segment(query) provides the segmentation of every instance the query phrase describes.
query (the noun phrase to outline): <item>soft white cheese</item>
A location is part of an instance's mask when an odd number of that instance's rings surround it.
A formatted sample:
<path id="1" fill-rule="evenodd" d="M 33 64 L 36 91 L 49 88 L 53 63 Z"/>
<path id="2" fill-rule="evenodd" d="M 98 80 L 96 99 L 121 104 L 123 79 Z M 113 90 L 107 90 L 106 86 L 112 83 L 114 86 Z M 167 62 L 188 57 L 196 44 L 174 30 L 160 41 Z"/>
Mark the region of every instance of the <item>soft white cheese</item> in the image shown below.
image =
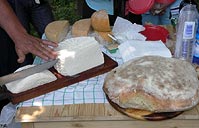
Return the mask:
<path id="1" fill-rule="evenodd" d="M 28 90 L 39 86 L 44 84 L 49 83 L 56 80 L 57 79 L 55 75 L 48 70 L 44 70 L 44 71 L 37 73 L 34 74 L 26 77 L 22 79 L 17 80 L 6 84 L 7 89 L 11 92 L 14 93 L 18 93 L 23 92 Z M 20 71 L 24 69 L 30 68 L 31 67 L 36 65 L 27 65 L 25 66 L 20 68 L 16 70 L 16 72 Z"/>
<path id="2" fill-rule="evenodd" d="M 77 37 L 73 38 L 67 39 L 59 43 L 59 46 L 55 49 L 58 53 L 58 61 L 55 65 L 54 68 L 61 74 L 65 76 L 72 76 L 77 74 L 95 67 L 100 65 L 104 63 L 104 57 L 99 44 L 95 39 L 94 37 Z"/>

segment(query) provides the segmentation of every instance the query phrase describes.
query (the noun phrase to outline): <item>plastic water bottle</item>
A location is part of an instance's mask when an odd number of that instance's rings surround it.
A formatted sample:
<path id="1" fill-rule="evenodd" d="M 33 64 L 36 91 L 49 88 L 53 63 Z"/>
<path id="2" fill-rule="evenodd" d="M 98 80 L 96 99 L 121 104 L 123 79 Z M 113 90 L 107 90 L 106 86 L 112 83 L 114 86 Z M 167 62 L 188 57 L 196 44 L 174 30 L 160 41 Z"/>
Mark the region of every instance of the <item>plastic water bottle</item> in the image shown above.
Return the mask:
<path id="1" fill-rule="evenodd" d="M 192 63 L 194 50 L 195 39 L 197 26 L 198 20 L 198 12 L 196 8 L 196 5 L 189 4 L 185 6 L 181 9 L 179 16 L 177 27 L 176 44 L 174 57 L 177 58 L 188 61 Z"/>
<path id="2" fill-rule="evenodd" d="M 183 0 L 180 2 L 179 9 L 180 10 L 185 6 L 189 4 L 191 4 L 196 5 L 196 9 L 197 8 L 197 4 L 198 5 L 196 1 L 194 0 Z"/>

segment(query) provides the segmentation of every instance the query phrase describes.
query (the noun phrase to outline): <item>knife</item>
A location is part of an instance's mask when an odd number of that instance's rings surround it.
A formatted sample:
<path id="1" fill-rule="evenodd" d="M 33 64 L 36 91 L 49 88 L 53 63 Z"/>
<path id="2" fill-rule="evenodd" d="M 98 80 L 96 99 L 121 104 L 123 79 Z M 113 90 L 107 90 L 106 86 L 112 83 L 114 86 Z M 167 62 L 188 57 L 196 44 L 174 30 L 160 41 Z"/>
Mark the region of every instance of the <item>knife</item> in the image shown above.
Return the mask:
<path id="1" fill-rule="evenodd" d="M 110 34 L 107 35 L 118 44 L 120 45 L 122 42 L 121 40 L 116 38 L 114 35 Z"/>
<path id="2" fill-rule="evenodd" d="M 24 78 L 33 74 L 46 70 L 50 68 L 56 64 L 58 60 L 59 59 L 57 59 L 47 62 L 31 67 L 27 69 L 10 74 L 0 77 L 0 86 L 2 86 L 7 83 L 20 79 Z"/>

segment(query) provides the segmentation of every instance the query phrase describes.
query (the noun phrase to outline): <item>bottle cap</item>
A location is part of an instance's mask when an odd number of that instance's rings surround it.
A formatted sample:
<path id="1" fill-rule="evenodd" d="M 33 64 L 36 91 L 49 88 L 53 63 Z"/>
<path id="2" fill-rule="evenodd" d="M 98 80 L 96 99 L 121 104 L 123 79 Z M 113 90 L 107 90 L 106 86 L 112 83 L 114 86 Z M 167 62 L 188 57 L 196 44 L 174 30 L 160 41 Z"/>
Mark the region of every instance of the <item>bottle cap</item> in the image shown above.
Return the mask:
<path id="1" fill-rule="evenodd" d="M 156 0 L 130 0 L 128 1 L 129 7 L 129 11 L 135 14 L 142 14 L 148 11 L 149 11 L 149 10 L 153 5 L 155 1 Z"/>

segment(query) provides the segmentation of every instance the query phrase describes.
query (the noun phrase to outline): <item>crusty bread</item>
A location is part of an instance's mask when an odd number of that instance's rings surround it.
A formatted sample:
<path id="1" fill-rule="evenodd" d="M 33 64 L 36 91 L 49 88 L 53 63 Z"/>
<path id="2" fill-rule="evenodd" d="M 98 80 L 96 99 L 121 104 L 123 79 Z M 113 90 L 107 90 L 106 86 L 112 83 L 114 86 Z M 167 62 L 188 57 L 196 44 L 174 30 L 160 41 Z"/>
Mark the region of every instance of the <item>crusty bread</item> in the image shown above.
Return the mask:
<path id="1" fill-rule="evenodd" d="M 140 57 L 133 60 L 127 62 L 119 66 L 108 73 L 105 79 L 103 88 L 109 99 L 123 108 L 132 108 L 146 110 L 154 112 L 164 112 L 181 111 L 192 108 L 194 106 L 199 103 L 199 83 L 196 72 L 193 66 L 188 62 L 181 60 L 173 58 L 166 58 L 158 56 L 143 56 L 145 57 Z"/>

